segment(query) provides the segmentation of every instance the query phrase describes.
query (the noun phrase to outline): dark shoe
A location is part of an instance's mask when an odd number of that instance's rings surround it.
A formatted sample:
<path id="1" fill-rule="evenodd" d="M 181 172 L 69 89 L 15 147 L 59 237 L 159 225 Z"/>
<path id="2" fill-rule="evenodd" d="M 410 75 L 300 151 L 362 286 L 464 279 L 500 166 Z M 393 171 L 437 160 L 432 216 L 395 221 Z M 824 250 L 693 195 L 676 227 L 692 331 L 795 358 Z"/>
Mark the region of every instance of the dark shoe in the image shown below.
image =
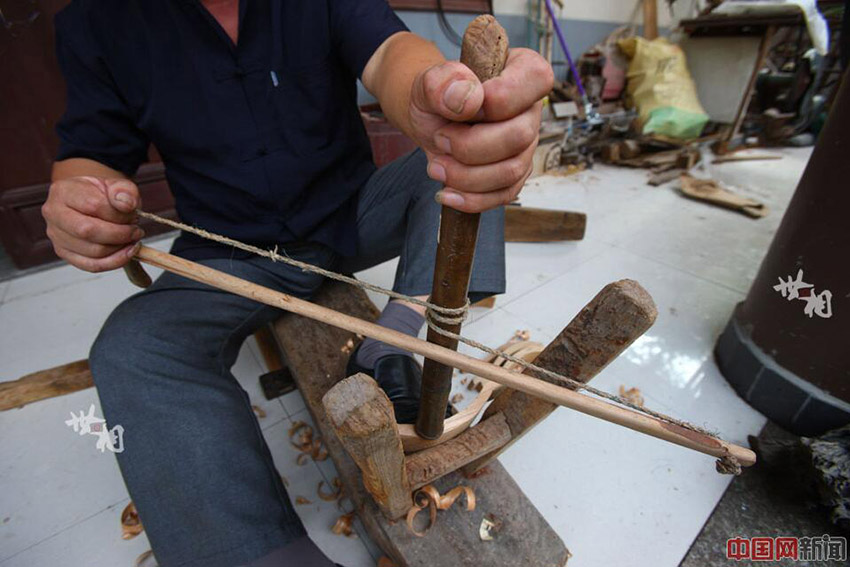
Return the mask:
<path id="1" fill-rule="evenodd" d="M 393 405 L 397 423 L 411 424 L 415 423 L 419 407 L 422 369 L 413 357 L 405 355 L 393 354 L 382 357 L 377 360 L 374 369 L 368 369 L 361 366 L 355 361 L 359 347 L 351 353 L 347 366 L 346 375 L 351 376 L 358 373 L 364 373 L 374 378 L 387 395 Z"/>

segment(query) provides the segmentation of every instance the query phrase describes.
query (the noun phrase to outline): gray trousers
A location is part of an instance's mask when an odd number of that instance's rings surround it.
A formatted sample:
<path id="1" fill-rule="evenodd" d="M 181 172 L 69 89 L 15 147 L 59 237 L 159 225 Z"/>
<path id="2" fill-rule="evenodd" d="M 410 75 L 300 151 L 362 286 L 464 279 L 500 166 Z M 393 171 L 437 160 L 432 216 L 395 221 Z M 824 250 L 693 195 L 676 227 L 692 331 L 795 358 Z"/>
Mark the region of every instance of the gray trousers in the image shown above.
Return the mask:
<path id="1" fill-rule="evenodd" d="M 107 422 L 123 425 L 125 450 L 116 456 L 129 493 L 137 507 L 159 564 L 164 567 L 229 567 L 246 564 L 304 538 L 305 531 L 289 501 L 246 394 L 230 372 L 242 344 L 257 328 L 280 317 L 281 311 L 165 272 L 151 287 L 125 300 L 110 314 L 90 353 L 91 369 Z M 395 257 L 400 257 L 393 289 L 412 296 L 430 293 L 440 206 L 432 198 L 440 186 L 425 175 L 426 159 L 418 150 L 377 171 L 360 193 L 357 216 L 359 256 L 342 259 L 325 246 L 305 243 L 284 247 L 291 257 L 338 271 L 357 271 Z M 204 260 L 203 264 L 302 298 L 310 298 L 323 278 L 258 256 L 243 260 L 220 259 Z M 499 209 L 483 214 L 471 286 L 475 297 L 504 292 L 503 210 Z M 296 557 L 280 566 L 311 567 Z"/>

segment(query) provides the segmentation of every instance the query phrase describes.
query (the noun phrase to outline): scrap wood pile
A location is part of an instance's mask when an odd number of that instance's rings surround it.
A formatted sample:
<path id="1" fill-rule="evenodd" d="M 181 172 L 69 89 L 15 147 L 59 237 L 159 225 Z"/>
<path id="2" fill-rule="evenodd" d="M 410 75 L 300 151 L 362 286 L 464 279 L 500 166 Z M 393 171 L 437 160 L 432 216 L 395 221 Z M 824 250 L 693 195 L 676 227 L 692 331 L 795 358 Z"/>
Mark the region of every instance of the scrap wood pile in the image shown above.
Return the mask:
<path id="1" fill-rule="evenodd" d="M 711 160 L 711 164 L 759 160 L 782 159 L 776 155 L 736 155 L 737 150 L 758 147 L 810 145 L 822 125 L 840 78 L 838 50 L 843 6 L 823 7 L 823 13 L 803 14 L 800 24 L 766 28 L 762 45 L 754 54 L 755 66 L 739 64 L 728 48 L 749 29 L 743 23 L 729 23 L 722 33 L 704 23 L 728 17 L 730 22 L 748 21 L 749 13 L 739 11 L 736 1 L 712 2 L 682 21 L 670 37 L 636 37 L 636 21 L 613 31 L 607 38 L 586 51 L 564 73 L 555 61 L 556 75 L 561 74 L 549 96 L 541 136 L 542 173 L 572 173 L 592 166 L 596 162 L 648 170 L 648 184 L 655 186 L 678 180 L 703 161 L 709 147 L 723 158 Z M 717 97 L 705 93 L 727 92 L 724 109 L 737 110 L 734 116 L 719 117 Z M 814 20 L 822 20 L 829 33 L 821 38 L 811 31 Z M 708 35 L 718 48 L 691 47 Z M 719 81 L 718 69 L 730 72 Z"/>

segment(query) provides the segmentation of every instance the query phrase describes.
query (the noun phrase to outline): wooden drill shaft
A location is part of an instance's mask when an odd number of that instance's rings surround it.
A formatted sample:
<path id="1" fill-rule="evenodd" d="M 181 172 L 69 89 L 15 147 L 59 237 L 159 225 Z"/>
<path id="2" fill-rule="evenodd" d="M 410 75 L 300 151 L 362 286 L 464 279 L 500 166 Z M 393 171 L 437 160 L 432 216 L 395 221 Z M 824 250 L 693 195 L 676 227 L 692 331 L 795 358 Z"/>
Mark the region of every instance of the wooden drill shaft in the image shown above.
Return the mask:
<path id="1" fill-rule="evenodd" d="M 436 305 L 449 308 L 460 308 L 466 304 L 480 217 L 478 213 L 467 213 L 443 206 L 441 212 L 440 232 L 437 249 L 431 300 Z M 493 16 L 483 15 L 474 19 L 469 25 L 464 36 L 461 54 L 461 62 L 471 69 L 482 83 L 500 74 L 506 62 L 508 50 L 507 34 Z M 431 359 L 426 359 L 423 370 L 420 407 L 415 427 L 417 434 L 426 439 L 435 439 L 441 436 L 451 386 L 452 368 Z M 429 329 L 427 341 L 453 350 L 457 349 L 457 341 Z M 462 325 L 439 323 L 440 327 L 454 333 L 459 333 Z"/>
<path id="2" fill-rule="evenodd" d="M 135 256 L 140 261 L 235 294 L 384 342 L 515 389 L 557 404 L 716 457 L 733 456 L 744 466 L 755 464 L 755 455 L 751 450 L 719 440 L 707 435 L 665 422 L 659 419 L 608 403 L 531 377 L 506 370 L 489 363 L 360 319 L 278 292 L 211 268 L 143 245 Z"/>

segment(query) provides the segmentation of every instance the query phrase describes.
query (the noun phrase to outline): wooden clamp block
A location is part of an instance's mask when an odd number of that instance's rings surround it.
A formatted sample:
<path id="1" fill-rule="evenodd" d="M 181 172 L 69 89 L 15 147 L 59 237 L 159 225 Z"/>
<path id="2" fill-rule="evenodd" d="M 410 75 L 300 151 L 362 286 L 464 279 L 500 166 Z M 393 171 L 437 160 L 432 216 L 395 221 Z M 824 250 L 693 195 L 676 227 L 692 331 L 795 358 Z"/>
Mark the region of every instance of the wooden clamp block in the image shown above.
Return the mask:
<path id="1" fill-rule="evenodd" d="M 367 491 L 372 495 L 382 512 L 390 519 L 401 517 L 413 506 L 413 502 L 404 461 L 404 454 L 392 405 L 386 395 L 372 378 L 361 373 L 341 381 L 328 391 L 323 398 L 323 403 L 329 422 L 334 426 L 337 437 L 348 453 L 361 470 L 363 483 Z"/>
<path id="2" fill-rule="evenodd" d="M 388 520 L 402 517 L 413 505 L 412 492 L 505 445 L 512 437 L 504 415 L 498 413 L 447 442 L 405 457 L 391 402 L 373 379 L 362 373 L 343 379 L 325 394 L 322 401 L 326 414 L 340 442 L 360 469 L 364 486 Z"/>
<path id="3" fill-rule="evenodd" d="M 535 360 L 535 364 L 545 369 L 554 371 L 580 382 L 587 383 L 654 323 L 657 316 L 657 309 L 651 297 L 638 283 L 632 280 L 620 280 L 606 286 L 580 311 L 555 340 L 551 342 Z M 557 405 L 512 389 L 506 389 L 493 402 L 484 413 L 484 418 L 502 412 L 511 430 L 512 440 L 499 449 L 467 465 L 462 471 L 466 474 L 471 474 L 488 465 L 502 452 L 558 407 Z M 538 375 L 541 380 L 549 380 L 545 375 Z"/>
<path id="4" fill-rule="evenodd" d="M 400 567 L 455 567 L 463 565 L 559 567 L 566 563 L 569 553 L 561 539 L 500 464 L 496 461 L 488 467 L 486 474 L 467 479 L 458 470 L 437 478 L 443 471 L 433 463 L 446 463 L 445 459 L 430 450 L 461 452 L 480 446 L 469 441 L 491 420 L 486 420 L 449 442 L 408 457 L 405 466 L 411 489 L 421 482 L 431 482 L 442 493 L 462 484 L 475 490 L 477 505 L 475 510 L 467 511 L 457 505 L 439 514 L 437 523 L 421 538 L 409 533 L 405 522 L 388 520 L 364 486 L 360 469 L 343 446 L 321 402 L 324 395 L 343 378 L 349 349 L 342 348 L 351 340 L 358 341 L 353 333 L 299 316 L 285 315 L 275 323 L 275 334 L 287 364 L 332 458 L 345 491 L 370 537 Z M 374 321 L 380 313 L 362 290 L 337 282 L 326 282 L 313 297 L 313 302 L 353 316 Z M 493 541 L 483 542 L 479 536 L 479 526 L 488 513 L 504 523 Z M 485 438 L 492 440 L 501 436 L 488 433 Z"/>

